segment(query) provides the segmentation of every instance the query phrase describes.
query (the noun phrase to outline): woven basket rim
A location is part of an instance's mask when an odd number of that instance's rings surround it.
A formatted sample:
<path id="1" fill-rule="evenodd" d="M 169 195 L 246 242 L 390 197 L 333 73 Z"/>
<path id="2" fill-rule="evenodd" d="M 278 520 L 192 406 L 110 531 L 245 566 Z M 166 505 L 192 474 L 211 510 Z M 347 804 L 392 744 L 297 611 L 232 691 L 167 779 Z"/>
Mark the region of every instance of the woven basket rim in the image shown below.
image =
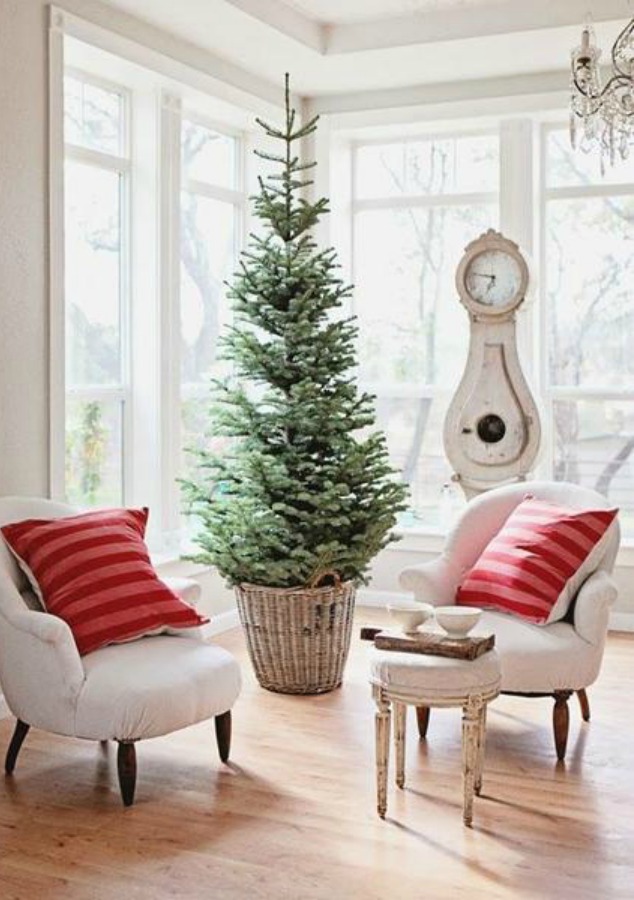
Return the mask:
<path id="1" fill-rule="evenodd" d="M 288 588 L 252 584 L 247 582 L 237 583 L 234 587 L 241 590 L 252 592 L 278 593 L 286 596 L 311 593 L 310 595 L 335 591 L 347 590 L 356 584 L 353 579 L 349 579 L 338 584 L 321 586 L 317 587 L 303 586 Z"/>

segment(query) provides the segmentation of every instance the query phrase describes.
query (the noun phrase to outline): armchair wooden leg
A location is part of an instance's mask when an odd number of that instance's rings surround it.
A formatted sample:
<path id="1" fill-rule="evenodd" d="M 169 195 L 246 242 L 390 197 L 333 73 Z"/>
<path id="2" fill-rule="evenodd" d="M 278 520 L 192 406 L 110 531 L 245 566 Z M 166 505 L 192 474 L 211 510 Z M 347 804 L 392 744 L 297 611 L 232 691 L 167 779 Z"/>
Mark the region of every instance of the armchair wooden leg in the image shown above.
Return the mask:
<path id="1" fill-rule="evenodd" d="M 133 742 L 123 741 L 119 741 L 117 759 L 118 775 L 121 795 L 123 803 L 126 807 L 133 805 L 136 781 L 136 757 L 135 746 Z"/>
<path id="2" fill-rule="evenodd" d="M 577 690 L 577 695 L 579 702 L 583 721 L 587 722 L 590 721 L 590 707 L 588 697 L 585 689 Z"/>
<path id="3" fill-rule="evenodd" d="M 230 751 L 232 725 L 231 714 L 231 710 L 215 717 L 215 729 L 218 748 L 220 758 L 223 763 L 228 762 Z"/>
<path id="4" fill-rule="evenodd" d="M 419 736 L 421 740 L 426 738 L 429 723 L 430 713 L 430 707 L 420 706 L 416 708 L 417 722 L 418 726 Z"/>
<path id="5" fill-rule="evenodd" d="M 563 761 L 565 757 L 568 736 L 569 724 L 569 717 L 568 700 L 573 691 L 556 691 L 553 695 L 555 700 L 555 704 L 553 710 L 553 721 L 555 745 L 558 760 Z"/>
<path id="6" fill-rule="evenodd" d="M 29 730 L 31 726 L 18 719 L 16 723 L 15 730 L 8 748 L 5 761 L 5 770 L 6 774 L 12 774 L 14 770 L 19 752 Z"/>

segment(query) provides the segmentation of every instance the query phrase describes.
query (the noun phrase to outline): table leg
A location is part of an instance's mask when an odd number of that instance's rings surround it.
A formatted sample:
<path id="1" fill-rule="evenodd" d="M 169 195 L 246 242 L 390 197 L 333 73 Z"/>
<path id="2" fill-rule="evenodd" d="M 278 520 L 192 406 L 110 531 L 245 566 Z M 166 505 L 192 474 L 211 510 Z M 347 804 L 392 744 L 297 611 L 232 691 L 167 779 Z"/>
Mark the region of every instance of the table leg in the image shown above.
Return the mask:
<path id="1" fill-rule="evenodd" d="M 394 725 L 395 745 L 396 767 L 396 783 L 399 788 L 403 788 L 405 783 L 405 764 L 406 742 L 406 722 L 407 708 L 406 704 L 394 702 Z"/>
<path id="2" fill-rule="evenodd" d="M 472 822 L 476 773 L 478 762 L 478 738 L 480 727 L 480 715 L 483 702 L 477 697 L 469 697 L 463 708 L 462 733 L 463 777 L 464 796 L 463 817 L 465 825 L 470 826 Z"/>
<path id="3" fill-rule="evenodd" d="M 381 688 L 374 686 L 373 693 L 377 709 L 375 718 L 376 752 L 377 805 L 377 810 L 380 817 L 385 818 L 387 807 L 387 779 L 388 773 L 391 715 L 390 704 L 383 695 Z"/>
<path id="4" fill-rule="evenodd" d="M 483 703 L 481 709 L 479 719 L 478 742 L 478 757 L 475 781 L 474 788 L 477 795 L 481 793 L 483 774 L 483 770 L 485 755 L 486 733 L 486 724 L 488 703 Z"/>

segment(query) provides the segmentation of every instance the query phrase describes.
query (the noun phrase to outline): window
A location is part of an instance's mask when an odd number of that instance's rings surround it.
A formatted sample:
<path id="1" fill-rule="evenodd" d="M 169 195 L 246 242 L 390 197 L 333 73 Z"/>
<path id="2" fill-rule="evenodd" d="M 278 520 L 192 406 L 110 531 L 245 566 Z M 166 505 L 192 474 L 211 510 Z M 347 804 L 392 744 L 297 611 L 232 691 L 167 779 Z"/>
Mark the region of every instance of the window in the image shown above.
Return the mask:
<path id="1" fill-rule="evenodd" d="M 187 477 L 195 461 L 187 449 L 197 447 L 205 437 L 208 421 L 210 379 L 223 375 L 223 366 L 218 357 L 218 338 L 230 315 L 225 296 L 225 283 L 235 268 L 240 240 L 244 196 L 240 191 L 239 141 L 236 137 L 223 133 L 199 120 L 185 118 L 182 123 L 181 136 L 182 171 L 180 260 L 181 264 L 180 293 L 181 349 L 181 442 L 182 450 L 180 474 Z"/>
<path id="2" fill-rule="evenodd" d="M 544 314 L 545 332 L 544 365 L 550 432 L 552 436 L 552 472 L 555 477 L 593 487 L 620 507 L 625 534 L 634 535 L 634 326 L 634 299 L 631 288 L 634 277 L 634 163 L 615 166 L 602 179 L 594 158 L 571 152 L 567 131 L 561 127 L 544 129 Z"/>
<path id="3" fill-rule="evenodd" d="M 427 528 L 446 524 L 448 499 L 442 491 L 451 474 L 441 440 L 447 407 L 467 359 L 468 319 L 458 300 L 453 278 L 465 244 L 489 227 L 497 227 L 501 217 L 503 231 L 531 233 L 535 224 L 542 252 L 534 254 L 532 272 L 540 287 L 539 299 L 520 314 L 519 332 L 524 364 L 543 414 L 543 450 L 537 475 L 582 484 L 600 491 L 619 507 L 625 537 L 634 537 L 634 300 L 634 161 L 613 167 L 602 178 L 595 158 L 571 152 L 567 128 L 549 123 L 540 129 L 541 143 L 535 140 L 535 122 L 516 122 L 507 132 L 501 124 L 499 141 L 496 134 L 458 134 L 443 137 L 353 144 L 352 248 L 355 311 L 360 324 L 360 371 L 363 384 L 377 395 L 378 418 L 387 435 L 393 461 L 411 486 L 412 509 L 402 521 L 405 526 Z M 541 149 L 541 194 L 521 183 L 539 145 Z"/>
<path id="4" fill-rule="evenodd" d="M 466 244 L 489 227 L 498 227 L 499 138 L 493 133 L 422 139 L 388 144 L 359 144 L 354 151 L 353 225 L 355 308 L 360 328 L 360 374 L 364 387 L 376 394 L 379 425 L 385 430 L 393 461 L 411 487 L 412 509 L 408 523 L 440 526 L 441 491 L 452 474 L 444 453 L 442 434 L 445 413 L 463 368 L 457 361 L 465 357 L 468 343 L 468 316 L 458 301 L 453 280 L 456 266 Z"/>
<path id="5" fill-rule="evenodd" d="M 151 506 L 149 541 L 156 552 L 179 553 L 183 526 L 178 478 L 189 474 L 195 459 L 184 451 L 206 438 L 210 380 L 222 374 L 218 338 L 229 317 L 224 282 L 231 277 L 242 241 L 244 213 L 243 142 L 240 130 L 211 123 L 204 110 L 214 104 L 196 92 L 186 93 L 131 64 L 114 65 L 85 44 L 78 48 L 69 40 L 68 58 L 78 51 L 80 60 L 89 59 L 91 75 L 78 68 L 67 68 L 64 83 L 64 406 L 65 471 L 54 478 L 53 493 L 81 508 L 126 504 Z M 92 75 L 110 64 L 121 83 L 112 83 Z"/>
<path id="6" fill-rule="evenodd" d="M 123 89 L 103 85 L 69 74 L 65 79 L 65 266 L 66 370 L 66 495 L 69 501 L 80 506 L 115 505 L 123 502 L 126 475 L 124 440 L 130 413 L 130 397 L 128 377 L 129 245 L 129 185 L 130 159 L 127 146 L 129 99 Z"/>

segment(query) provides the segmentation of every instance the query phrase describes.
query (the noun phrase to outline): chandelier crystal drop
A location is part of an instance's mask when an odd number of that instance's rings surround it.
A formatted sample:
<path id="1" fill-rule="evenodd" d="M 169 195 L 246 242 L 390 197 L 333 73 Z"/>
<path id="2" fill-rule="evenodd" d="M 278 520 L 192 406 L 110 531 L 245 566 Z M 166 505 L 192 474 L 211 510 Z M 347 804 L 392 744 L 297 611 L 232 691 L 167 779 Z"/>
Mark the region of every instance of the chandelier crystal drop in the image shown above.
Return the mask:
<path id="1" fill-rule="evenodd" d="M 573 148 L 579 147 L 585 153 L 599 151 L 601 160 L 601 171 L 605 171 L 606 163 L 613 166 L 618 156 L 623 160 L 628 158 L 631 145 L 634 141 L 634 18 L 619 35 L 612 48 L 611 55 L 613 74 L 603 85 L 599 63 L 602 51 L 597 47 L 593 29 L 589 24 L 584 27 L 580 45 L 571 52 L 570 138 Z"/>

